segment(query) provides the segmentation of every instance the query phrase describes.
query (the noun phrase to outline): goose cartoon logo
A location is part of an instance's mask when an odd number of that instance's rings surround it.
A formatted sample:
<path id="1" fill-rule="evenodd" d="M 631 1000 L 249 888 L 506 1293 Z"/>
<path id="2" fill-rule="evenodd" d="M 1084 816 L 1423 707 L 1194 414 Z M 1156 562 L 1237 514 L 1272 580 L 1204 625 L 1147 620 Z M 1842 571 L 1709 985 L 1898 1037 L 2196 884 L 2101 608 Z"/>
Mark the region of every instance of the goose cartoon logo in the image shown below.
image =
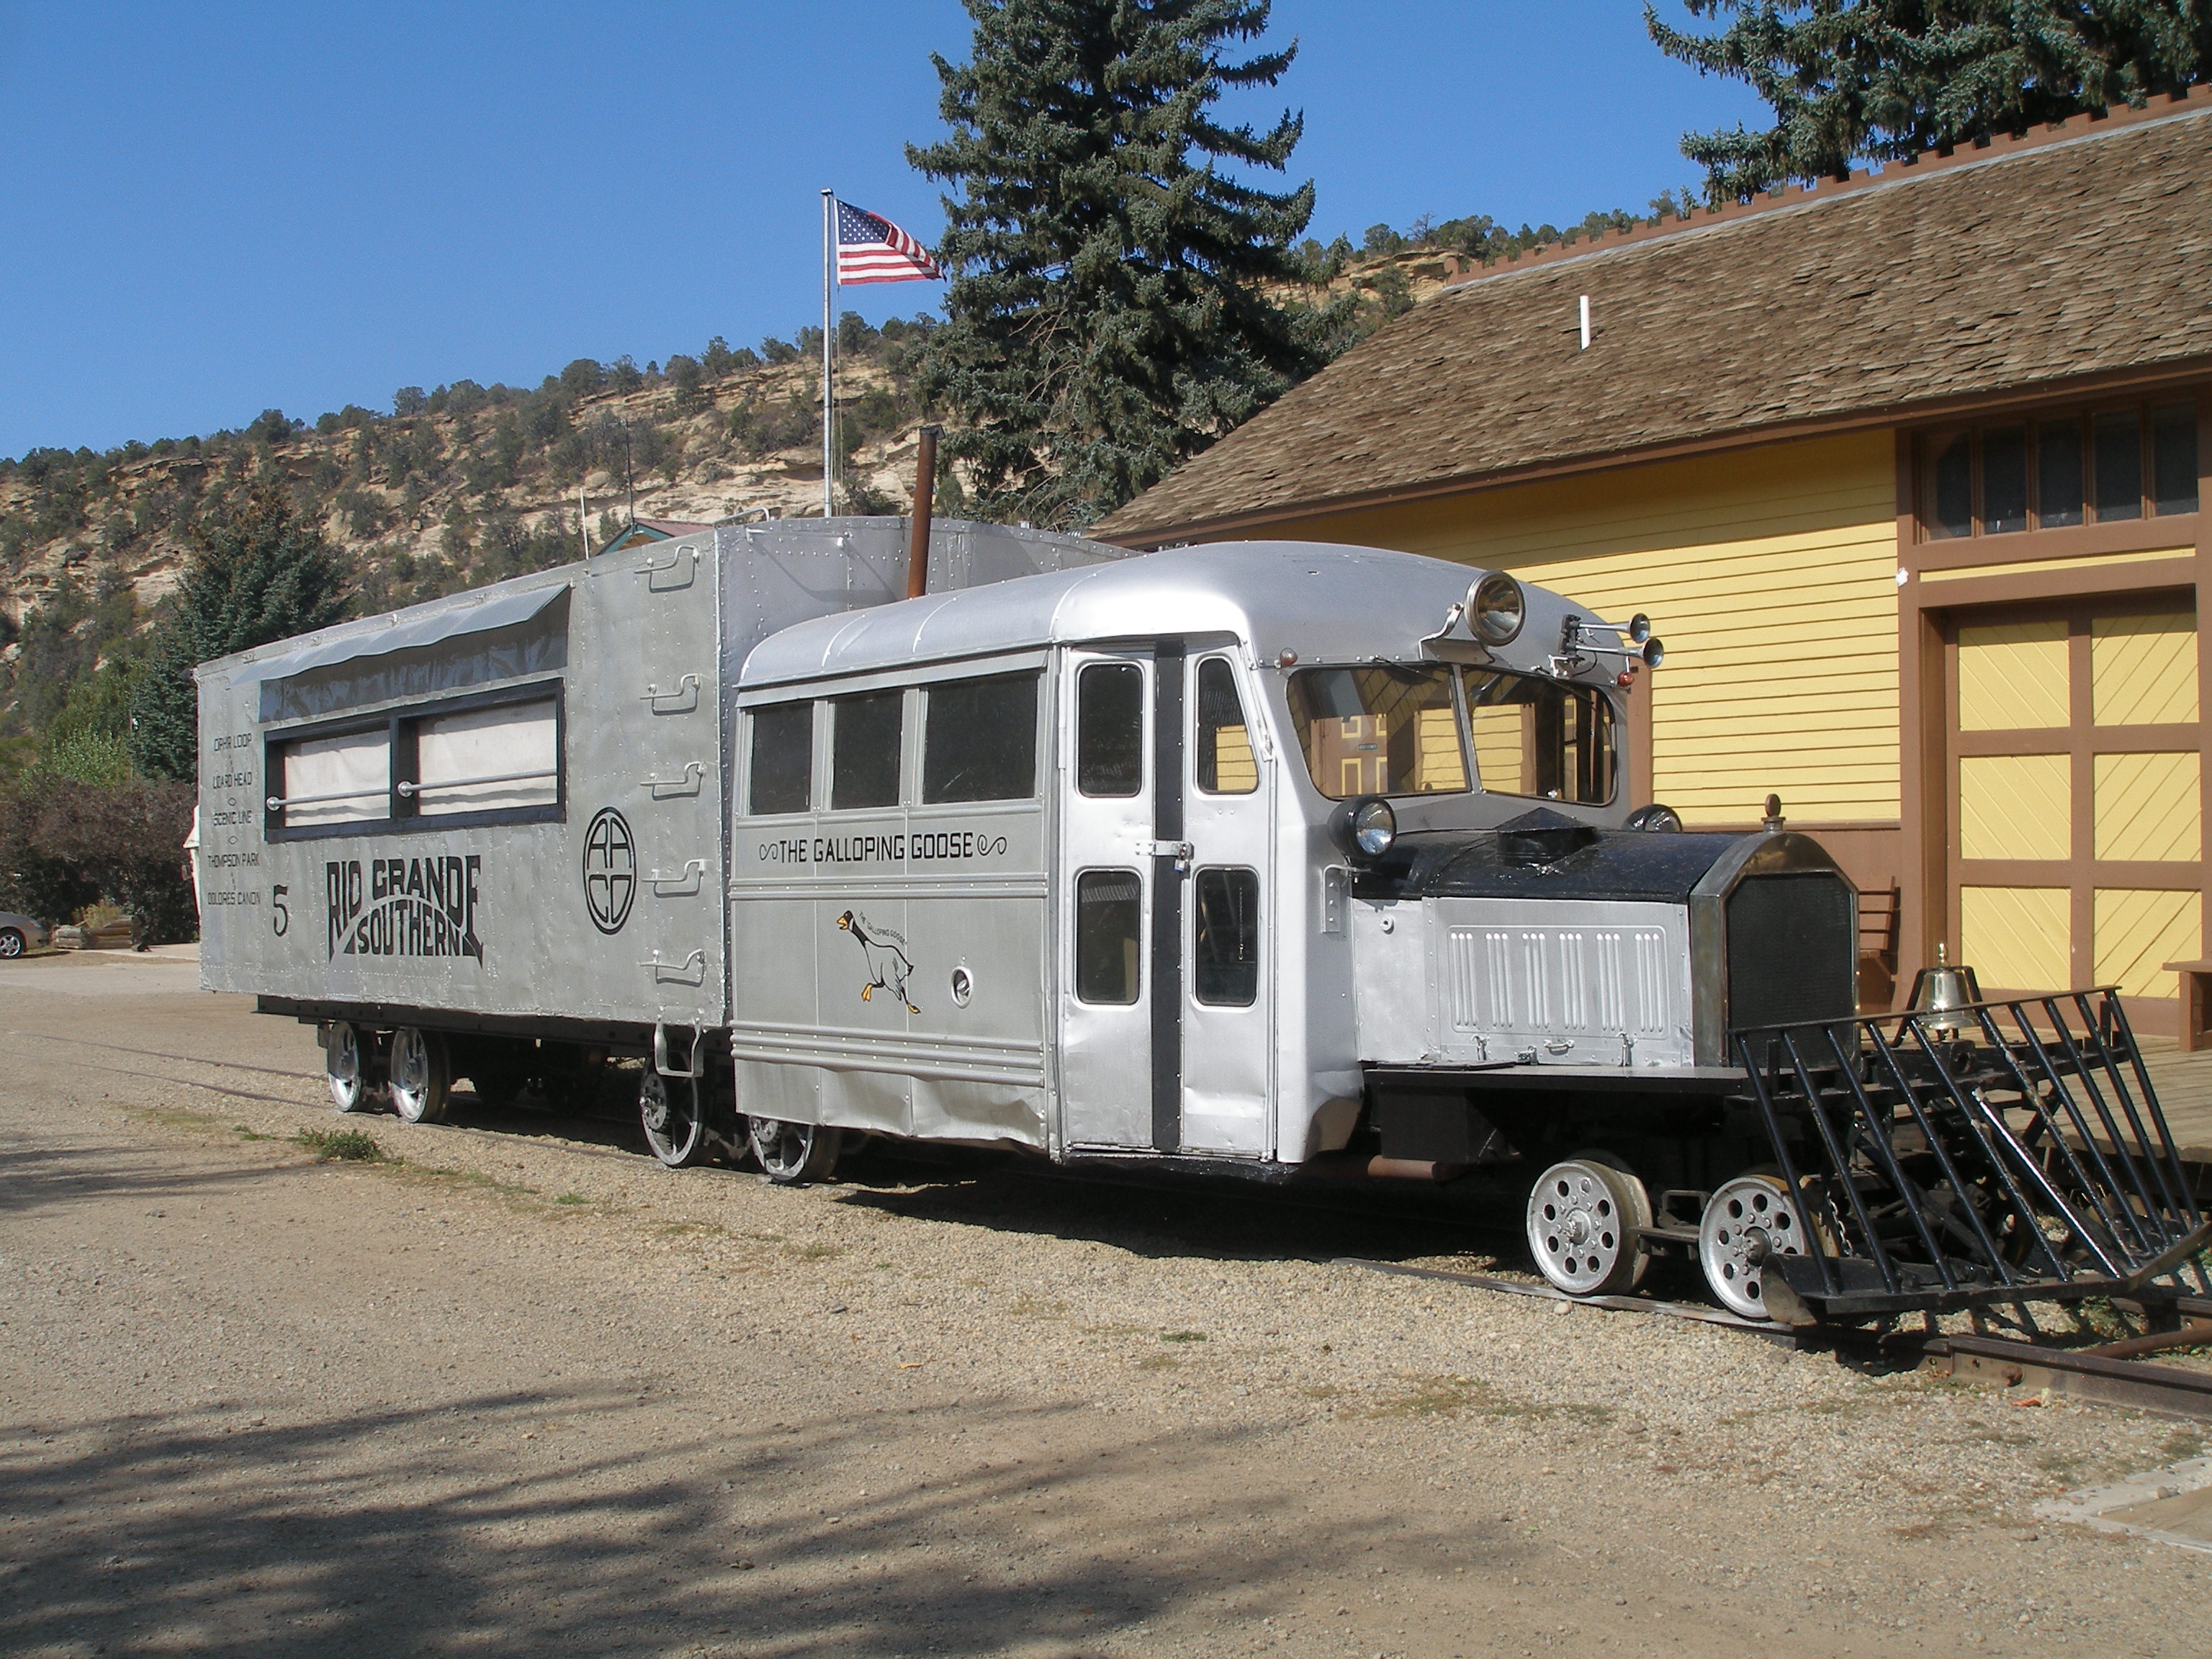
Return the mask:
<path id="1" fill-rule="evenodd" d="M 906 984 L 914 967 L 905 951 L 905 940 L 896 931 L 869 923 L 865 917 L 848 908 L 837 918 L 836 925 L 855 939 L 864 952 L 869 977 L 860 993 L 862 1001 L 872 1001 L 874 990 L 884 989 L 903 1005 L 909 1014 L 921 1012 L 909 999 Z"/>

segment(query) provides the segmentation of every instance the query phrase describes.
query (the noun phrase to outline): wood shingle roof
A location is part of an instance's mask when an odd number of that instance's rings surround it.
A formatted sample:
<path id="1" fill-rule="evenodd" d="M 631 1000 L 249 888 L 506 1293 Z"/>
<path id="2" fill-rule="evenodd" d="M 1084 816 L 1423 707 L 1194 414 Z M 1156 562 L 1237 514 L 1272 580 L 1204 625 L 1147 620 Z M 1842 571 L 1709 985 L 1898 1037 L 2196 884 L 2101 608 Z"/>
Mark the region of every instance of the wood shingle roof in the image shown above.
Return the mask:
<path id="1" fill-rule="evenodd" d="M 1918 418 L 1982 401 L 2212 368 L 2212 88 L 2188 98 L 1998 145 L 1740 210 L 1733 216 L 1487 274 L 1418 306 L 1103 522 L 1093 535 L 1146 546 L 1305 514 L 1583 466 L 1851 424 Z M 1590 297 L 1593 343 L 1579 349 L 1577 300 Z"/>

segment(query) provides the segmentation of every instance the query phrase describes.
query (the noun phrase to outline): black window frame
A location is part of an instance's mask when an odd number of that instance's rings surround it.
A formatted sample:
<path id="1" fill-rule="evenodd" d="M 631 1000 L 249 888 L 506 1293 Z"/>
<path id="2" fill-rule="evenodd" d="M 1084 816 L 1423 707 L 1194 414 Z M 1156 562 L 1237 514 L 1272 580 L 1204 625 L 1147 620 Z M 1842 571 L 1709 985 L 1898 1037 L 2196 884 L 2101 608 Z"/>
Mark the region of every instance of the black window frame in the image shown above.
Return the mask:
<path id="1" fill-rule="evenodd" d="M 1146 944 L 1147 896 L 1142 874 L 1134 868 L 1120 866 L 1088 867 L 1077 872 L 1074 883 L 1073 968 L 1070 984 L 1077 1002 L 1089 1007 L 1131 1007 L 1141 1005 L 1146 996 L 1148 968 Z M 1133 955 L 1124 957 L 1124 963 L 1133 963 L 1134 970 L 1128 979 L 1130 994 L 1125 998 L 1101 998 L 1086 995 L 1085 945 L 1095 942 L 1084 927 L 1085 889 L 1101 878 L 1127 882 L 1133 896 L 1127 899 L 1117 897 L 1108 902 L 1132 906 L 1133 924 L 1126 933 L 1115 933 L 1113 940 L 1125 946 L 1134 945 Z"/>
<path id="2" fill-rule="evenodd" d="M 982 806 L 1036 801 L 1040 799 L 1042 748 L 1039 729 L 1044 702 L 1042 669 L 1036 665 L 935 678 L 921 684 L 922 701 L 916 804 L 927 808 Z M 1021 681 L 1028 683 L 1030 718 L 1027 727 L 1028 788 L 1023 793 L 942 795 L 933 792 L 933 767 L 935 758 L 938 698 L 949 690 Z"/>
<path id="3" fill-rule="evenodd" d="M 344 838 L 371 835 L 408 835 L 491 826 L 565 822 L 568 811 L 565 682 L 556 678 L 404 705 L 368 714 L 346 714 L 264 732 L 261 750 L 263 837 L 266 843 Z M 416 782 L 416 728 L 425 720 L 502 706 L 549 702 L 554 706 L 556 798 L 550 804 L 423 816 L 413 794 L 401 793 L 400 785 Z M 385 815 L 338 823 L 291 826 L 283 823 L 283 809 L 269 809 L 267 800 L 278 798 L 285 750 L 298 743 L 380 730 L 386 733 L 387 793 Z"/>
<path id="4" fill-rule="evenodd" d="M 910 738 L 906 685 L 896 685 L 845 691 L 821 699 L 830 707 L 826 797 L 818 810 L 823 813 L 878 812 L 897 810 L 905 804 L 906 754 Z M 896 710 L 897 741 L 891 759 L 890 793 L 888 799 L 848 802 L 840 799 L 838 749 L 845 708 L 865 703 L 886 704 Z"/>
<path id="5" fill-rule="evenodd" d="M 1146 744 L 1149 723 L 1145 669 L 1140 662 L 1131 659 L 1090 660 L 1081 663 L 1076 672 L 1073 781 L 1077 794 L 1090 799 L 1134 799 L 1144 793 L 1146 771 Z M 1135 737 L 1134 757 L 1127 775 L 1128 788 L 1091 788 L 1086 769 L 1093 759 L 1088 746 L 1092 734 L 1085 717 L 1091 707 L 1086 700 L 1085 686 L 1093 674 L 1106 678 L 1133 679 L 1136 690 L 1131 728 Z"/>
<path id="6" fill-rule="evenodd" d="M 2191 455 L 2201 455 L 2205 411 L 2197 394 L 2183 394 L 2008 413 L 1968 424 L 1931 429 L 1918 434 L 1914 445 L 1913 511 L 1917 539 L 1923 544 L 2002 538 L 2100 525 L 2145 524 L 2191 516 L 2203 507 L 2202 475 L 2191 475 L 2197 490 L 2193 505 L 2165 505 L 2158 486 L 2160 419 L 2185 410 L 2197 441 Z M 1987 440 L 2021 431 L 2027 514 L 2017 527 L 1990 528 Z M 2132 420 L 2136 428 L 2136 487 L 2133 508 L 2100 507 L 2099 434 L 2118 420 Z M 2046 520 L 2043 473 L 2054 453 L 2045 441 L 2051 428 L 2072 426 L 2080 489 L 2078 504 Z M 1966 529 L 1947 531 L 1940 501 L 1946 478 L 1942 461 L 1963 442 L 1967 463 Z"/>
<path id="7" fill-rule="evenodd" d="M 1191 879 L 1190 994 L 1198 1005 L 1216 1007 L 1253 1007 L 1258 1003 L 1266 940 L 1261 912 L 1265 896 L 1258 870 L 1247 866 L 1209 866 L 1194 871 Z M 1206 948 L 1218 913 L 1208 903 L 1208 885 L 1219 886 L 1224 903 L 1236 886 L 1249 887 L 1251 908 L 1238 929 L 1239 941 L 1249 950 L 1242 960 L 1208 961 Z M 1222 994 L 1224 984 L 1241 986 Z M 1234 981 L 1223 979 L 1224 975 L 1235 975 Z"/>

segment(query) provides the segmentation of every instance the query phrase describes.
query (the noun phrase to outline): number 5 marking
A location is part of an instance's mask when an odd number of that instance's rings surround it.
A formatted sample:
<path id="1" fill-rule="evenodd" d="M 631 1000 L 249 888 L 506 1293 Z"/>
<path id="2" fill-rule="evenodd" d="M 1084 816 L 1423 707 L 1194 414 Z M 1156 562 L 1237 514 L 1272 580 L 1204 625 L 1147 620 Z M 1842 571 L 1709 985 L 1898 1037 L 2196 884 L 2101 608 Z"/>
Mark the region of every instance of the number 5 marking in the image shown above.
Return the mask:
<path id="1" fill-rule="evenodd" d="M 289 911 L 283 899 L 289 890 L 288 884 L 277 884 L 272 886 L 272 925 L 276 936 L 282 937 L 286 934 L 289 926 Z"/>

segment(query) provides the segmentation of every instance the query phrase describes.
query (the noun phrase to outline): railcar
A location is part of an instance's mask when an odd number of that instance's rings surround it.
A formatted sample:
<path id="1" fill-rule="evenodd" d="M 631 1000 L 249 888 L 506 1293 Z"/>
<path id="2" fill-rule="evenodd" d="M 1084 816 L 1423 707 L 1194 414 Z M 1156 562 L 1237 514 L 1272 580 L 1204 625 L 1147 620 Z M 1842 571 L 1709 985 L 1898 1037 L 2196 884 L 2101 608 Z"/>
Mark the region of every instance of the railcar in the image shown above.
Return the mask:
<path id="1" fill-rule="evenodd" d="M 1570 1296 L 1626 1291 L 1659 1254 L 1692 1257 L 1722 1303 L 1748 1317 L 1868 1316 L 2025 1293 L 2087 1294 L 2167 1273 L 2204 1235 L 2115 998 L 1858 1018 L 1856 892 L 1831 855 L 1778 812 L 1753 834 L 1688 830 L 1632 775 L 1626 711 L 1659 647 L 1643 617 L 1613 620 L 1510 576 L 1375 549 L 1285 543 L 1220 544 L 1126 557 L 1066 539 L 1000 532 L 994 580 L 937 579 L 906 599 L 863 532 L 810 544 L 807 575 L 745 553 L 722 531 L 600 569 L 559 573 L 204 669 L 204 810 L 247 865 L 228 891 L 210 881 L 208 981 L 319 1025 L 340 1105 L 381 1079 L 404 1115 L 428 1115 L 457 1072 L 490 1093 L 562 1075 L 549 1055 L 642 1054 L 640 1115 L 664 1162 L 745 1152 L 776 1182 L 821 1179 L 861 1137 L 1014 1149 L 1079 1170 L 1199 1173 L 1267 1182 L 1456 1180 L 1514 1195 L 1538 1270 Z"/>

